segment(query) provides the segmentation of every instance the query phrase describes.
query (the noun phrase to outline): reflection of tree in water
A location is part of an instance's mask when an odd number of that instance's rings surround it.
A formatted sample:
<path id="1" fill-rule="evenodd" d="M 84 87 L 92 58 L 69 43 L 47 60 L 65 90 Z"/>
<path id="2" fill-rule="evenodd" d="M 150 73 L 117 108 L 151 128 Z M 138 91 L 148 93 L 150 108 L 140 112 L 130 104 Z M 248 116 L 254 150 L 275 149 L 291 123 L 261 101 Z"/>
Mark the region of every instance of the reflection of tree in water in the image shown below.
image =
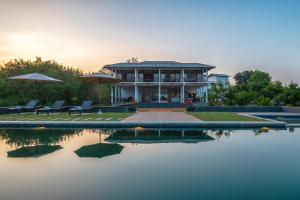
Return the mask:
<path id="1" fill-rule="evenodd" d="M 107 136 L 115 132 L 117 130 L 115 129 L 90 129 L 89 132 L 92 133 L 96 134 L 105 135 Z"/>
<path id="2" fill-rule="evenodd" d="M 10 145 L 19 147 L 20 146 L 41 145 L 53 145 L 63 141 L 67 141 L 75 135 L 79 135 L 81 132 L 81 130 L 75 129 L 8 129 L 2 130 L 0 130 L 0 139 L 5 141 L 5 143 Z"/>
<path id="3" fill-rule="evenodd" d="M 221 130 L 211 130 L 211 133 L 215 135 L 216 137 L 216 138 L 220 139 L 222 136 L 229 137 L 233 131 L 234 130 L 225 130 L 219 129 Z"/>
<path id="4" fill-rule="evenodd" d="M 269 131 L 272 129 L 266 128 L 261 128 L 259 129 L 254 129 L 253 131 L 256 136 L 264 134 L 269 133 Z"/>

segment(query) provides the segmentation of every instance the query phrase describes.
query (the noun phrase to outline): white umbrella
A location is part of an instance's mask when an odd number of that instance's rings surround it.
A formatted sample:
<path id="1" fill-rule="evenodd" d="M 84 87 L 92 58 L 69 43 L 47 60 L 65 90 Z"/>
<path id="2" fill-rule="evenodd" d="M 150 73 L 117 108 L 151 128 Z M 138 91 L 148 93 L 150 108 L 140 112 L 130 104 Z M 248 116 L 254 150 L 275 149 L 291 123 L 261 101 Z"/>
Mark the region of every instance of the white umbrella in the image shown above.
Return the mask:
<path id="1" fill-rule="evenodd" d="M 10 80 L 29 81 L 30 83 L 30 81 L 35 82 L 62 82 L 64 81 L 47 76 L 44 75 L 39 73 L 33 73 L 31 74 L 20 75 L 18 76 L 10 77 L 6 78 Z"/>
<path id="2" fill-rule="evenodd" d="M 11 80 L 23 82 L 33 82 L 38 84 L 41 83 L 61 82 L 63 82 L 63 81 L 38 73 L 30 73 L 32 74 L 18 75 L 20 76 L 9 77 L 6 79 Z M 47 96 L 47 104 L 48 102 L 48 94 L 46 90 Z"/>

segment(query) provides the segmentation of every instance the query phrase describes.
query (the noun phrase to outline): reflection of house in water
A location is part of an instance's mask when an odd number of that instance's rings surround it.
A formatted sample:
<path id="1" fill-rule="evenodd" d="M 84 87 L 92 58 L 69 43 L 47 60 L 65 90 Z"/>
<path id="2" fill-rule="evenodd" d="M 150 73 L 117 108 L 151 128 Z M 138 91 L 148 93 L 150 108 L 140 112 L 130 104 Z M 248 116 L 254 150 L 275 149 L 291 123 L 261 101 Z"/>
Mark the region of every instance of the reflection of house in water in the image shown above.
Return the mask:
<path id="1" fill-rule="evenodd" d="M 134 129 L 117 130 L 113 133 L 107 138 L 106 137 L 106 141 L 110 142 L 125 143 L 163 143 L 174 142 L 191 143 L 195 143 L 214 140 L 214 138 L 210 137 L 205 130 L 182 130 L 176 129 L 172 130 L 168 129 L 147 129 L 137 128 L 135 129 Z"/>

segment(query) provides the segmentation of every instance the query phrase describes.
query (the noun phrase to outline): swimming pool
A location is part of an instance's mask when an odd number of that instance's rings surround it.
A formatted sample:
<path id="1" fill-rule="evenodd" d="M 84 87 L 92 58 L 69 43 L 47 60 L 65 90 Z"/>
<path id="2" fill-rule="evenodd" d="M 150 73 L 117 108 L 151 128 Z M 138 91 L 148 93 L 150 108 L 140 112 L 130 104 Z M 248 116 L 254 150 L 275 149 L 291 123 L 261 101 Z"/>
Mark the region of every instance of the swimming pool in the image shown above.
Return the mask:
<path id="1" fill-rule="evenodd" d="M 267 132 L 259 130 L 233 130 L 169 129 L 145 129 L 138 127 L 133 129 L 0 129 L 0 174 L 1 180 L 0 199 L 124 199 L 300 199 L 300 173 L 300 129 L 294 128 L 283 130 L 271 130 Z"/>

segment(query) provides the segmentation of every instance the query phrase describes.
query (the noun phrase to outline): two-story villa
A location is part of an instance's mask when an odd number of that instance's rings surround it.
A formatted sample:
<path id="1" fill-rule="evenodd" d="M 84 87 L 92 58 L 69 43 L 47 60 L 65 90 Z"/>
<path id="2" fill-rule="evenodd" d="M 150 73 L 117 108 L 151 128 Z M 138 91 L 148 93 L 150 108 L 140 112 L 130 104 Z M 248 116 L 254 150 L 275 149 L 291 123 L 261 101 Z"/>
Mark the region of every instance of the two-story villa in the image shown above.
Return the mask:
<path id="1" fill-rule="evenodd" d="M 208 77 L 208 71 L 216 67 L 199 63 L 183 63 L 171 61 L 143 61 L 145 62 L 131 63 L 121 63 L 106 65 L 104 68 L 111 70 L 114 76 L 122 81 L 113 85 L 112 92 L 112 103 L 123 102 L 150 103 L 177 103 L 200 102 L 207 103 L 208 99 L 208 88 L 209 84 Z"/>

